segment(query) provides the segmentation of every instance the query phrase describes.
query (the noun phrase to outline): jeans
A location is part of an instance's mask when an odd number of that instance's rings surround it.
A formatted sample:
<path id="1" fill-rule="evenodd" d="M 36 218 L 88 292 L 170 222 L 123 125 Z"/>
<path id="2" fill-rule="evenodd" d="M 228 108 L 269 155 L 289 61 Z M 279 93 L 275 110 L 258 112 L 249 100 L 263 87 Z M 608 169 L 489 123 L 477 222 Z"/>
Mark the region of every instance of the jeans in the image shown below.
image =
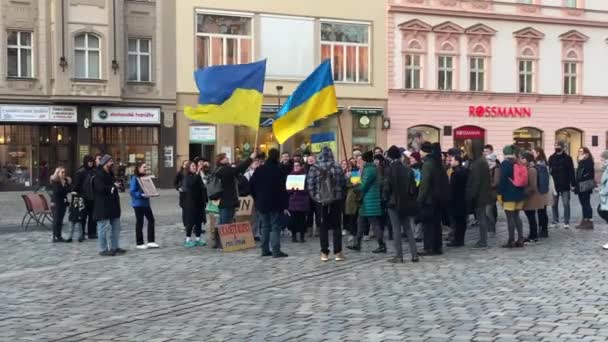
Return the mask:
<path id="1" fill-rule="evenodd" d="M 342 237 L 340 225 L 341 209 L 341 204 L 338 200 L 327 205 L 319 205 L 321 217 L 320 238 L 320 242 L 321 252 L 325 254 L 329 254 L 329 230 L 332 230 L 333 234 L 333 250 L 334 254 L 342 253 Z"/>
<path id="2" fill-rule="evenodd" d="M 586 219 L 591 220 L 593 216 L 593 213 L 590 201 L 591 192 L 585 192 L 583 193 L 579 193 L 578 195 L 580 203 L 582 207 L 583 220 L 584 219 Z"/>
<path id="3" fill-rule="evenodd" d="M 62 231 L 63 223 L 67 207 L 66 204 L 59 203 L 58 205 L 57 203 L 52 207 L 53 219 L 53 234 L 54 238 L 61 239 L 62 237 Z"/>
<path id="4" fill-rule="evenodd" d="M 407 237 L 409 244 L 409 248 L 412 259 L 417 258 L 417 251 L 416 244 L 413 232 L 411 228 L 411 223 L 412 221 L 410 217 L 401 215 L 395 210 L 389 208 L 388 211 L 389 218 L 390 218 L 393 231 L 394 245 L 396 252 L 396 257 L 403 259 L 403 253 L 401 240 L 402 234 L 402 226 Z"/>
<path id="5" fill-rule="evenodd" d="M 219 208 L 219 218 L 218 225 L 235 223 L 234 222 L 235 210 L 235 208 Z"/>
<path id="6" fill-rule="evenodd" d="M 547 237 L 548 233 L 548 218 L 546 208 L 536 210 L 531 210 L 525 211 L 525 213 L 529 223 L 529 240 L 537 240 L 539 236 L 539 230 L 538 228 L 540 224 L 540 237 Z M 538 224 L 537 221 L 537 214 L 538 216 Z"/>
<path id="7" fill-rule="evenodd" d="M 78 238 L 80 240 L 84 240 L 84 231 L 82 227 L 82 222 L 78 221 L 80 222 L 70 222 L 71 227 L 70 232 L 69 239 L 73 239 L 74 238 L 74 234 L 76 231 L 77 230 L 79 235 Z"/>
<path id="8" fill-rule="evenodd" d="M 121 227 L 120 222 L 120 218 L 116 218 L 112 219 L 109 219 L 97 221 L 98 248 L 100 252 L 111 250 L 115 250 L 119 248 L 119 242 Z M 109 240 L 110 244 L 108 249 L 108 240 L 107 236 L 108 232 L 111 235 Z"/>
<path id="9" fill-rule="evenodd" d="M 261 243 L 262 253 L 267 253 L 271 251 L 274 254 L 278 254 L 280 251 L 281 214 L 282 213 L 278 212 L 262 213 L 258 212 L 259 217 L 262 227 L 262 234 Z"/>
<path id="10" fill-rule="evenodd" d="M 564 224 L 568 225 L 570 218 L 570 191 L 563 191 L 565 192 L 560 192 L 555 196 L 553 196 L 553 204 L 552 208 L 553 218 L 553 223 L 558 225 L 559 221 L 559 211 L 558 207 L 559 203 L 559 199 L 561 196 L 563 205 L 564 215 Z"/>
<path id="11" fill-rule="evenodd" d="M 480 238 L 477 244 L 479 246 L 487 246 L 488 240 L 488 232 L 490 228 L 490 220 L 486 213 L 486 207 L 482 207 L 480 208 L 475 208 L 475 214 L 477 218 L 479 227 L 480 234 Z"/>
<path id="12" fill-rule="evenodd" d="M 496 233 L 497 213 L 497 208 L 496 203 L 494 203 L 486 206 L 485 210 L 486 216 L 488 219 L 488 232 L 492 233 Z"/>
<path id="13" fill-rule="evenodd" d="M 380 226 L 380 217 L 374 217 L 358 216 L 358 224 L 356 241 L 355 245 L 360 247 L 363 236 L 366 230 L 366 226 L 369 224 L 372 228 L 379 245 L 379 247 L 385 246 L 383 239 L 382 229 Z"/>
<path id="14" fill-rule="evenodd" d="M 517 230 L 518 240 L 523 240 L 523 224 L 520 217 L 519 212 L 521 211 L 518 210 L 514 211 L 505 211 L 506 216 L 507 220 L 508 230 L 508 242 L 510 243 L 515 242 L 514 238 L 515 234 L 515 230 Z"/>
<path id="15" fill-rule="evenodd" d="M 147 237 L 149 243 L 155 242 L 155 220 L 152 211 L 150 207 L 134 207 L 135 214 L 136 218 L 136 245 L 144 245 L 143 231 L 144 217 L 145 217 L 148 223 L 147 230 Z"/>

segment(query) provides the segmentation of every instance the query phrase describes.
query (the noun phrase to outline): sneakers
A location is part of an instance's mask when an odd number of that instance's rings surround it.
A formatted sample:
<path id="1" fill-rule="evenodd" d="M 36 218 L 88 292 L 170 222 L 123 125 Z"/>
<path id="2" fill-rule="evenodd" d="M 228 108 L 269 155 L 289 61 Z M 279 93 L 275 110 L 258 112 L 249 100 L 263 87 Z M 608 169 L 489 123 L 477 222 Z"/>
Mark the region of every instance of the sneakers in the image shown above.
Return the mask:
<path id="1" fill-rule="evenodd" d="M 565 229 L 569 229 L 570 227 L 570 225 L 568 224 L 564 224 L 563 228 Z"/>
<path id="2" fill-rule="evenodd" d="M 196 240 L 195 242 L 195 246 L 206 246 L 206 242 L 205 241 L 201 239 L 202 240 Z"/>
<path id="3" fill-rule="evenodd" d="M 190 240 L 189 241 L 185 241 L 184 243 L 184 247 L 189 247 L 187 248 L 195 247 L 196 245 L 196 243 L 194 241 Z"/>
<path id="4" fill-rule="evenodd" d="M 342 236 L 344 236 L 348 235 L 348 234 L 347 230 L 343 229 L 342 232 Z"/>
<path id="5" fill-rule="evenodd" d="M 107 251 L 103 251 L 99 252 L 99 255 L 102 256 L 113 256 L 114 254 L 109 251 L 105 250 Z"/>
<path id="6" fill-rule="evenodd" d="M 548 228 L 553 229 L 557 228 L 558 224 L 557 223 L 553 223 L 549 225 Z"/>
<path id="7" fill-rule="evenodd" d="M 608 243 L 607 243 L 603 245 L 602 248 L 606 250 L 608 250 Z"/>
<path id="8" fill-rule="evenodd" d="M 387 260 L 390 263 L 404 263 L 403 258 L 395 257 L 393 257 Z"/>
<path id="9" fill-rule="evenodd" d="M 157 243 L 153 242 L 149 242 L 147 245 L 148 248 L 158 248 L 160 247 Z"/>
<path id="10" fill-rule="evenodd" d="M 335 255 L 335 261 L 344 261 L 345 259 L 345 258 L 342 252 L 340 252 Z"/>
<path id="11" fill-rule="evenodd" d="M 137 249 L 143 250 L 148 249 L 148 246 L 144 244 L 140 245 L 137 245 L 136 248 Z"/>
<path id="12" fill-rule="evenodd" d="M 320 258 L 322 262 L 326 262 L 329 261 L 329 257 L 328 254 L 322 253 L 321 252 L 321 256 Z"/>
<path id="13" fill-rule="evenodd" d="M 281 258 L 288 257 L 288 254 L 285 253 L 281 251 L 277 252 L 279 253 L 273 253 L 273 258 Z"/>

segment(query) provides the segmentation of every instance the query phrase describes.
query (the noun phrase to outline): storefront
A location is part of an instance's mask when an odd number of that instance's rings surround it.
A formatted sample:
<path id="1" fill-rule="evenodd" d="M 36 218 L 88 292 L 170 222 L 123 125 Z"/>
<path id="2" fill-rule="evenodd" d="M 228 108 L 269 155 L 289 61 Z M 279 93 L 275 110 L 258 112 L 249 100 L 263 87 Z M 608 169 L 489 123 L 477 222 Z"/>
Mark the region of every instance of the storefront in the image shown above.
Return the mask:
<path id="1" fill-rule="evenodd" d="M 373 150 L 375 146 L 378 146 L 378 134 L 379 128 L 382 128 L 382 120 L 384 112 L 384 108 L 378 107 L 368 107 L 352 106 L 348 108 L 351 112 L 353 125 L 352 130 L 352 141 L 353 149 L 357 149 L 364 151 Z"/>
<path id="2" fill-rule="evenodd" d="M 422 143 L 426 141 L 433 143 L 440 142 L 440 129 L 434 126 L 422 125 L 418 126 L 414 126 L 407 129 L 407 147 L 412 150 L 419 150 Z"/>
<path id="3" fill-rule="evenodd" d="M 543 132 L 539 129 L 532 127 L 521 127 L 523 128 L 516 129 L 513 133 L 513 138 L 515 145 L 519 147 L 520 149 L 531 150 L 537 147 L 543 147 Z"/>
<path id="4" fill-rule="evenodd" d="M 480 141 L 483 146 L 485 142 L 485 129 L 477 126 L 466 125 L 468 126 L 463 126 L 456 128 L 453 132 L 454 140 L 452 146 L 461 149 L 465 146 L 465 141 L 468 140 L 476 141 Z"/>
<path id="5" fill-rule="evenodd" d="M 75 170 L 75 156 L 77 109 L 72 106 L 45 106 L 23 105 L 0 105 L 0 191 L 23 190 L 29 188 L 36 188 L 48 184 L 50 176 L 56 167 L 61 166 L 65 167 L 68 174 L 72 174 Z"/>
<path id="6" fill-rule="evenodd" d="M 212 164 L 214 163 L 216 138 L 216 126 L 212 125 L 194 125 L 189 127 L 189 140 L 190 144 L 189 149 L 189 156 L 190 160 L 194 160 L 197 157 L 209 160 Z"/>
<path id="7" fill-rule="evenodd" d="M 160 173 L 159 154 L 161 144 L 160 133 L 161 113 L 159 108 L 102 107 L 93 107 L 91 113 L 92 132 L 91 137 L 91 154 L 102 153 L 108 153 L 112 155 L 115 163 L 116 176 L 127 183 L 134 170 L 136 163 L 145 162 L 151 174 L 159 178 Z M 169 153 L 163 149 L 163 162 Z M 173 156 L 170 156 L 171 166 L 173 166 L 172 160 Z"/>

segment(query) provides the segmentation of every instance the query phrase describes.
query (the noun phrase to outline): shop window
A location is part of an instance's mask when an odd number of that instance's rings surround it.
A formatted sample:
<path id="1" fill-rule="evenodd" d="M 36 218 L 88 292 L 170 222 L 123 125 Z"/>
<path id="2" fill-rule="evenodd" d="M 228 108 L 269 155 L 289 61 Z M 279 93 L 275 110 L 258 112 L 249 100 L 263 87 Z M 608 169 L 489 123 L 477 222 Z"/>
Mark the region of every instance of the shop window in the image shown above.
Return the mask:
<path id="1" fill-rule="evenodd" d="M 367 115 L 353 115 L 353 122 L 352 141 L 353 149 L 357 148 L 363 151 L 373 150 L 376 145 L 377 134 L 376 133 L 377 130 L 379 117 L 374 115 L 375 116 Z"/>
<path id="2" fill-rule="evenodd" d="M 522 149 L 527 150 L 531 150 L 536 147 L 543 147 L 543 134 L 541 130 L 537 128 L 531 127 L 523 127 L 518 129 L 513 132 L 513 138 L 515 145 Z"/>
<path id="3" fill-rule="evenodd" d="M 256 148 L 255 143 L 257 134 L 258 147 L 259 151 L 267 154 L 271 148 L 279 148 L 279 145 L 272 131 L 272 125 L 267 125 L 259 127 L 258 131 L 257 131 L 249 127 L 243 126 L 235 126 L 235 154 L 231 160 L 231 161 L 235 161 L 247 158 Z"/>
<path id="4" fill-rule="evenodd" d="M 370 34 L 370 25 L 366 24 L 321 22 L 321 60 L 330 59 L 334 76 L 334 81 L 339 82 L 369 83 L 370 79 L 370 44 L 369 40 Z"/>
<path id="5" fill-rule="evenodd" d="M 24 78 L 32 78 L 34 74 L 33 71 L 33 55 L 32 32 L 14 31 L 7 31 L 7 77 Z"/>
<path id="6" fill-rule="evenodd" d="M 422 143 L 426 141 L 433 143 L 440 141 L 440 129 L 436 127 L 432 126 L 424 125 L 409 127 L 407 137 L 408 140 L 407 145 L 411 150 L 419 151 Z"/>
<path id="7" fill-rule="evenodd" d="M 215 65 L 225 65 L 249 63 L 253 61 L 253 23 L 252 18 L 248 16 L 228 15 L 220 15 L 204 13 L 198 13 L 197 18 L 196 45 L 197 53 L 197 64 L 199 68 Z"/>
<path id="8" fill-rule="evenodd" d="M 128 41 L 128 80 L 134 82 L 151 82 L 151 39 L 146 39 L 130 38 Z"/>
<path id="9" fill-rule="evenodd" d="M 90 33 L 84 33 L 76 36 L 74 42 L 74 53 L 75 77 L 81 79 L 101 79 L 100 37 Z"/>
<path id="10" fill-rule="evenodd" d="M 463 143 L 467 140 L 480 140 L 484 145 L 485 141 L 486 130 L 480 127 L 476 126 L 469 125 L 471 126 L 462 126 L 457 128 L 453 130 L 454 142 L 454 147 L 459 148 L 463 148 L 465 144 Z"/>
<path id="11" fill-rule="evenodd" d="M 565 143 L 565 151 L 571 156 L 575 157 L 578 151 L 583 145 L 583 132 L 576 128 L 562 128 L 564 129 L 557 130 L 555 134 L 555 142 L 561 141 Z"/>

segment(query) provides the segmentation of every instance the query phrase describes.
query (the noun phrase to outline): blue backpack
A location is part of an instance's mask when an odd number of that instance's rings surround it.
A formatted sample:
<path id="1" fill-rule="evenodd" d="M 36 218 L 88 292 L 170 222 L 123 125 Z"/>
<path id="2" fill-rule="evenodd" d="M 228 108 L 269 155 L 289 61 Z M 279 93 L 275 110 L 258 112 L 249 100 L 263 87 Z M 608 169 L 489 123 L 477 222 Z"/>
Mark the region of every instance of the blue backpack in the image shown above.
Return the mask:
<path id="1" fill-rule="evenodd" d="M 538 189 L 539 193 L 543 194 L 547 194 L 549 191 L 549 185 L 550 181 L 549 177 L 550 177 L 547 166 L 542 164 L 538 164 L 540 165 L 536 165 L 536 168 L 538 176 Z"/>

